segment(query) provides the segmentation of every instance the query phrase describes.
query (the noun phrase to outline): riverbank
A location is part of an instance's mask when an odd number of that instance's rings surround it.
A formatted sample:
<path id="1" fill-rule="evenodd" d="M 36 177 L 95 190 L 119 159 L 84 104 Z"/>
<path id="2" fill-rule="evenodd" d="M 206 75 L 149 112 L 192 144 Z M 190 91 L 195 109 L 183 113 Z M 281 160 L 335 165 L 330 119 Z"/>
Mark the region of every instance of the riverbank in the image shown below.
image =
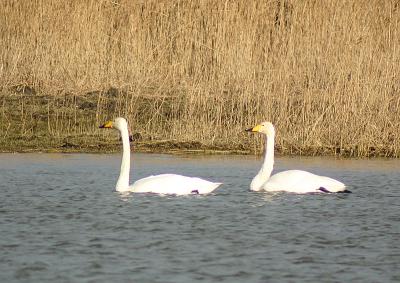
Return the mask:
<path id="1" fill-rule="evenodd" d="M 29 153 L 34 152 L 57 153 L 106 153 L 121 152 L 121 148 L 122 144 L 119 140 L 114 138 L 110 140 L 103 139 L 99 139 L 99 136 L 83 136 L 79 137 L 52 138 L 46 137 L 18 137 L 3 140 L 0 144 L 0 153 Z M 243 150 L 239 149 L 207 146 L 197 142 L 188 142 L 172 140 L 162 140 L 158 141 L 135 141 L 131 142 L 131 150 L 136 152 L 145 153 L 157 153 L 180 154 L 237 154 L 235 155 L 251 154 L 250 150 Z"/>
<path id="2" fill-rule="evenodd" d="M 174 150 L 219 150 L 238 152 L 261 153 L 263 144 L 262 136 L 245 133 L 243 129 L 264 121 L 272 121 L 276 127 L 276 152 L 283 155 L 330 155 L 360 157 L 382 156 L 400 157 L 400 74 L 399 70 L 400 52 L 396 39 L 400 37 L 400 10 L 394 1 L 285 1 L 203 1 L 199 2 L 119 1 L 46 1 L 1 1 L 0 6 L 0 125 L 1 151 L 42 150 L 99 150 L 98 140 L 105 144 L 117 137 L 115 133 L 99 130 L 97 126 L 110 118 L 122 116 L 128 119 L 137 147 L 158 152 Z"/>
<path id="3" fill-rule="evenodd" d="M 70 94 L 55 96 L 44 95 L 26 87 L 0 92 L 0 133 L 2 138 L 0 142 L 0 152 L 117 152 L 121 150 L 119 137 L 116 131 L 100 129 L 97 127 L 108 119 L 122 115 L 115 109 L 118 102 L 123 108 L 127 107 L 121 101 L 132 101 L 126 98 L 129 94 L 114 89 L 103 92 L 93 92 L 77 96 Z M 243 130 L 253 124 L 239 125 L 230 125 L 223 127 L 213 127 L 212 121 L 201 125 L 196 117 L 189 120 L 195 126 L 188 125 L 188 120 L 179 121 L 180 114 L 171 115 L 171 122 L 166 119 L 158 120 L 154 117 L 155 113 L 142 111 L 157 102 L 145 97 L 136 96 L 134 115 L 125 115 L 130 123 L 130 132 L 132 140 L 132 150 L 139 152 L 168 153 L 215 154 L 260 154 L 263 150 L 263 136 L 246 133 Z M 313 143 L 304 144 L 294 143 L 289 131 L 282 129 L 277 126 L 278 135 L 276 141 L 276 153 L 282 155 L 332 155 L 346 157 L 372 157 L 376 156 L 397 157 L 399 153 L 396 147 L 392 145 L 387 146 L 374 144 L 368 147 L 359 144 L 351 145 L 337 143 L 333 145 Z M 167 116 L 171 108 L 177 108 L 176 101 L 166 101 L 157 108 L 158 114 L 163 113 Z M 176 132 L 177 127 L 191 130 L 191 132 Z M 204 132 L 203 136 L 192 134 L 197 129 Z M 198 112 L 201 118 L 204 113 Z M 204 138 L 211 135 L 211 139 Z"/>

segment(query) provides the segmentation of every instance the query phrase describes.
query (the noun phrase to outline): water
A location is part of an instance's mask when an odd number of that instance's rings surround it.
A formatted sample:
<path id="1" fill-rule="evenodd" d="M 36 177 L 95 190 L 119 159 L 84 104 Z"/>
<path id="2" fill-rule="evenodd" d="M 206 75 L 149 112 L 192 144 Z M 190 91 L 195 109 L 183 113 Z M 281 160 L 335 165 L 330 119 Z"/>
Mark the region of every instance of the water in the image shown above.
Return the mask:
<path id="1" fill-rule="evenodd" d="M 275 170 L 299 168 L 338 178 L 350 186 L 354 194 L 342 195 L 317 194 L 313 195 L 299 195 L 284 193 L 257 193 L 248 191 L 250 180 L 256 174 L 261 162 L 260 158 L 236 156 L 181 157 L 165 155 L 137 154 L 133 156 L 133 171 L 136 178 L 158 173 L 172 172 L 198 176 L 225 183 L 211 196 L 194 196 L 122 195 L 113 191 L 120 160 L 120 155 L 61 154 L 1 154 L 0 159 L 0 282 L 265 282 L 400 282 L 400 160 L 338 160 L 327 158 L 277 158 Z"/>

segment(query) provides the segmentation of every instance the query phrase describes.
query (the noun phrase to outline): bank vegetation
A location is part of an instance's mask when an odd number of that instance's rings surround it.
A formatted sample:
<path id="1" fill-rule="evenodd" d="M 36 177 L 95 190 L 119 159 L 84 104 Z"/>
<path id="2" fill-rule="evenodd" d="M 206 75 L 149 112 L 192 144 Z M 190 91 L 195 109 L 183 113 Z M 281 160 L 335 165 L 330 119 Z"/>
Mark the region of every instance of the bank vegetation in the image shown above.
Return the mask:
<path id="1" fill-rule="evenodd" d="M 266 120 L 272 121 L 277 127 L 277 151 L 283 154 L 323 154 L 347 156 L 385 156 L 398 157 L 400 153 L 399 131 L 400 127 L 400 1 L 359 0 L 305 1 L 285 0 L 250 1 L 169 1 L 91 0 L 85 1 L 5 0 L 0 2 L 0 151 L 53 150 L 99 150 L 116 147 L 118 137 L 109 131 L 100 131 L 97 125 L 110 118 L 120 115 L 128 118 L 136 145 L 144 150 L 227 150 L 233 152 L 259 152 L 263 139 L 243 132 L 245 128 Z"/>

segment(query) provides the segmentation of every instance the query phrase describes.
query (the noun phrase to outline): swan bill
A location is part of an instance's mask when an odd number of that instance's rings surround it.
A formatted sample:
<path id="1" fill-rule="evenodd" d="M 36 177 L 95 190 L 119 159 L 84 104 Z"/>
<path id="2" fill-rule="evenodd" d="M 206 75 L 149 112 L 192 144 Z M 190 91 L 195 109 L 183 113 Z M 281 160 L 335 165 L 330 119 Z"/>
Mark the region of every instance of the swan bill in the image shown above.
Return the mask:
<path id="1" fill-rule="evenodd" d="M 101 128 L 113 128 L 113 122 L 111 121 L 107 121 L 107 122 L 100 126 L 98 127 Z"/>
<path id="2" fill-rule="evenodd" d="M 250 132 L 260 132 L 260 130 L 262 126 L 263 125 L 259 125 L 255 126 L 256 127 L 246 129 L 245 131 Z"/>

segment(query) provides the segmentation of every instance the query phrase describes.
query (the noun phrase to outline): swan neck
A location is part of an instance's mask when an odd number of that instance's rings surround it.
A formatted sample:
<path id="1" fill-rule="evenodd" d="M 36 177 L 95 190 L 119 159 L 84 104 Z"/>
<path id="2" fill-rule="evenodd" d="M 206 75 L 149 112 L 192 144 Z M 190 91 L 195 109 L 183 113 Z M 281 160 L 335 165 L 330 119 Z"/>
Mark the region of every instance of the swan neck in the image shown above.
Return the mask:
<path id="1" fill-rule="evenodd" d="M 120 173 L 116 186 L 116 190 L 119 191 L 125 191 L 129 189 L 129 183 L 130 161 L 130 148 L 129 137 L 128 128 L 126 127 L 121 130 L 120 131 L 123 147 L 122 161 L 121 164 Z"/>
<path id="2" fill-rule="evenodd" d="M 257 191 L 261 190 L 264 183 L 267 182 L 271 175 L 273 169 L 274 161 L 274 134 L 272 134 L 265 137 L 265 147 L 264 158 L 262 166 L 260 170 L 256 176 L 254 178 L 251 184 L 251 190 L 256 191 Z"/>

